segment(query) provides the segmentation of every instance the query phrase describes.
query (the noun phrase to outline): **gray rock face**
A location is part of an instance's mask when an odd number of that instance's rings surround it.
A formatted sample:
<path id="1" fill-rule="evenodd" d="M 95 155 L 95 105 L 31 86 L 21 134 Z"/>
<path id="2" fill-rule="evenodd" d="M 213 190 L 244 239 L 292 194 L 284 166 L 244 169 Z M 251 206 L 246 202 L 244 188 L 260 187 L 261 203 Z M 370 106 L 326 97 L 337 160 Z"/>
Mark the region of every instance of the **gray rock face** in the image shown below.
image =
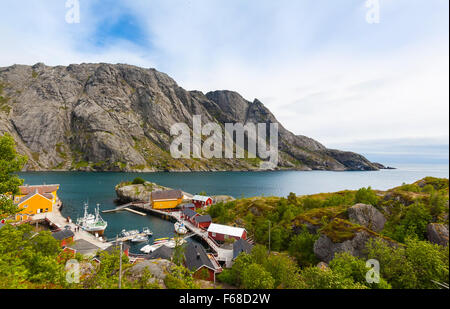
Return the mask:
<path id="1" fill-rule="evenodd" d="M 149 202 L 151 197 L 152 192 L 157 191 L 171 190 L 171 188 L 165 187 L 155 183 L 147 182 L 144 184 L 138 184 L 122 185 L 120 184 L 115 187 L 117 197 L 117 201 L 122 203 L 139 202 Z"/>
<path id="2" fill-rule="evenodd" d="M 374 206 L 370 205 L 362 204 L 356 204 L 348 209 L 348 215 L 351 222 L 358 224 L 376 232 L 378 232 L 383 229 L 386 222 L 386 219 L 381 212 L 377 210 Z"/>
<path id="3" fill-rule="evenodd" d="M 167 75 L 152 69 L 147 69 L 121 64 L 116 65 L 100 63 L 50 67 L 42 64 L 32 66 L 16 65 L 0 68 L 0 133 L 9 132 L 17 142 L 19 152 L 28 156 L 30 160 L 25 170 L 81 170 L 150 172 L 155 171 L 200 171 L 259 170 L 259 163 L 249 159 L 217 159 L 211 160 L 175 159 L 170 156 L 169 149 L 173 139 L 170 135 L 170 127 L 176 123 L 185 123 L 192 129 L 193 115 L 202 115 L 202 123 L 215 122 L 223 127 L 224 123 L 279 123 L 273 114 L 258 100 L 248 101 L 237 93 L 229 91 L 217 91 L 204 94 L 198 91 L 186 91 Z M 279 124 L 279 168 L 306 170 L 376 170 L 380 167 L 357 154 L 328 149 L 316 141 L 304 136 L 294 135 Z"/>
<path id="4" fill-rule="evenodd" d="M 152 276 L 153 277 L 149 279 L 149 283 L 157 283 L 163 286 L 163 282 L 167 275 L 171 271 L 175 264 L 167 260 L 160 259 L 156 260 L 148 260 L 140 262 L 128 269 L 125 275 L 134 282 L 140 279 L 145 269 L 149 271 Z"/>
<path id="5" fill-rule="evenodd" d="M 448 227 L 442 224 L 434 223 L 430 223 L 427 227 L 427 237 L 429 241 L 435 244 L 441 245 L 444 246 L 448 246 L 449 238 L 449 234 Z"/>
<path id="6" fill-rule="evenodd" d="M 335 243 L 327 236 L 322 234 L 319 238 L 314 245 L 314 252 L 317 258 L 321 261 L 328 263 L 333 259 L 336 253 L 344 252 L 348 252 L 354 256 L 361 257 L 365 257 L 364 252 L 366 247 L 366 243 L 370 238 L 374 237 L 365 231 L 361 231 L 356 233 L 354 238 L 350 240 L 347 240 L 341 243 Z"/>

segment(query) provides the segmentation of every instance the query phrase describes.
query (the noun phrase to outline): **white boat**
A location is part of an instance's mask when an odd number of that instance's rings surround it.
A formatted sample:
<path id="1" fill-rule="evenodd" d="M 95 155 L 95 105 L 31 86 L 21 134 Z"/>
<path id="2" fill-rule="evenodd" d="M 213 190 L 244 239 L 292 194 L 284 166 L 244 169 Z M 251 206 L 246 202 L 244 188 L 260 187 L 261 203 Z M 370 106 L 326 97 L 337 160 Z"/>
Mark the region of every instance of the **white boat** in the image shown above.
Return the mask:
<path id="1" fill-rule="evenodd" d="M 134 230 L 126 231 L 124 228 L 121 232 L 121 236 L 125 237 L 137 235 L 139 234 L 139 230 Z"/>
<path id="2" fill-rule="evenodd" d="M 137 243 L 141 242 L 145 242 L 148 241 L 148 237 L 144 235 L 136 235 L 135 237 L 131 239 L 131 242 Z"/>
<path id="3" fill-rule="evenodd" d="M 84 230 L 90 233 L 97 235 L 103 235 L 104 232 L 107 227 L 107 221 L 103 220 L 99 213 L 99 204 L 97 204 L 97 206 L 95 210 L 95 214 L 89 214 L 88 211 L 88 205 L 89 204 L 85 203 L 84 208 L 84 215 L 82 218 L 78 218 L 77 221 L 77 225 L 78 225 Z"/>
<path id="4" fill-rule="evenodd" d="M 154 251 L 160 247 L 164 245 L 164 243 L 160 243 L 160 244 L 147 245 L 141 248 L 140 251 L 146 254 L 152 253 Z"/>
<path id="5" fill-rule="evenodd" d="M 177 239 L 173 238 L 172 239 L 164 244 L 166 246 L 170 248 L 175 248 L 178 243 L 178 247 L 179 246 L 186 243 L 186 240 L 179 238 L 181 239 Z"/>
<path id="6" fill-rule="evenodd" d="M 144 234 L 148 236 L 152 236 L 153 234 L 153 233 L 148 227 L 145 227 L 144 229 L 143 227 L 142 234 Z"/>
<path id="7" fill-rule="evenodd" d="M 188 233 L 188 231 L 183 222 L 176 222 L 174 225 L 175 231 L 177 234 L 184 235 Z"/>

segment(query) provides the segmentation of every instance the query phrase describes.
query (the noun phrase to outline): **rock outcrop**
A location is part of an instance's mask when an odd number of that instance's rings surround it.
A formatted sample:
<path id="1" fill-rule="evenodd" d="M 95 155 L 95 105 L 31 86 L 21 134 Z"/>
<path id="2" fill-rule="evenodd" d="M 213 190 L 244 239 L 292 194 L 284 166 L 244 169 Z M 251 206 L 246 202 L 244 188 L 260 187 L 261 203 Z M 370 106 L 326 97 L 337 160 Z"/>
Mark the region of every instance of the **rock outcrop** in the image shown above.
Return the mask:
<path id="1" fill-rule="evenodd" d="M 322 234 L 319 238 L 314 245 L 314 252 L 317 258 L 321 261 L 328 263 L 333 259 L 336 253 L 344 252 L 348 252 L 354 256 L 360 257 L 364 257 L 364 253 L 366 246 L 367 240 L 374 237 L 365 231 L 361 231 L 356 233 L 352 239 L 344 241 L 340 243 L 335 243 L 326 235 Z"/>
<path id="2" fill-rule="evenodd" d="M 361 204 L 356 204 L 348 209 L 348 216 L 351 222 L 358 224 L 376 232 L 380 232 L 383 229 L 386 222 L 386 219 L 381 212 L 371 205 Z"/>
<path id="3" fill-rule="evenodd" d="M 430 223 L 427 227 L 427 239 L 432 243 L 444 246 L 448 246 L 449 238 L 449 232 L 448 227 L 442 224 L 434 223 Z"/>
<path id="4" fill-rule="evenodd" d="M 291 133 L 282 126 L 268 109 L 258 100 L 248 101 L 234 91 L 216 91 L 204 94 L 198 91 L 188 91 L 182 88 L 169 76 L 154 69 L 146 69 L 124 64 L 84 64 L 52 67 L 39 63 L 33 66 L 17 65 L 0 68 L 0 133 L 9 132 L 18 144 L 18 151 L 30 158 L 25 170 L 133 171 L 137 172 L 166 171 L 201 171 L 256 170 L 260 168 L 259 159 L 173 159 L 169 152 L 173 138 L 170 133 L 171 126 L 176 123 L 186 123 L 192 131 L 193 115 L 201 115 L 203 123 L 216 122 L 223 128 L 224 123 L 279 123 L 279 169 L 318 170 L 376 170 L 381 167 L 354 153 L 330 150 L 313 139 Z"/>
<path id="5" fill-rule="evenodd" d="M 151 275 L 151 278 L 147 279 L 150 281 L 147 283 L 156 283 L 163 287 L 164 287 L 164 280 L 169 272 L 170 273 L 173 268 L 175 264 L 167 260 L 161 259 L 154 260 L 146 260 L 138 263 L 133 266 L 126 271 L 125 275 L 129 280 L 134 281 L 140 281 L 146 269 Z"/>
<path id="6" fill-rule="evenodd" d="M 170 188 L 164 187 L 155 183 L 147 182 L 143 184 L 120 184 L 115 187 L 117 197 L 117 201 L 121 203 L 139 202 L 144 201 L 150 201 L 151 193 L 154 191 L 166 190 L 170 190 Z"/>

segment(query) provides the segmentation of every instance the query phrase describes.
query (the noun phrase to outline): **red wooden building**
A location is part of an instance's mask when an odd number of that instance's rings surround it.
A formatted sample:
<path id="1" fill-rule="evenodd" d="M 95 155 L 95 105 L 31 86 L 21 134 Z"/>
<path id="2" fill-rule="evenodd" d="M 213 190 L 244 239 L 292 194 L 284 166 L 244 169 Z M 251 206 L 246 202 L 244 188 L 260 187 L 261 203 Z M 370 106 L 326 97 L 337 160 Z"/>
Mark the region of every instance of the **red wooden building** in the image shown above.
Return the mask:
<path id="1" fill-rule="evenodd" d="M 213 202 L 212 198 L 207 196 L 195 195 L 192 199 L 192 203 L 195 205 L 196 209 L 199 208 L 205 207 L 211 205 Z"/>
<path id="2" fill-rule="evenodd" d="M 54 238 L 60 242 L 60 246 L 62 247 L 66 247 L 68 244 L 73 242 L 74 232 L 68 229 L 64 229 L 64 230 L 57 231 L 52 233 L 53 238 Z"/>
<path id="3" fill-rule="evenodd" d="M 235 238 L 236 240 L 241 239 L 247 239 L 247 232 L 244 228 L 234 227 L 223 225 L 222 225 L 211 223 L 207 231 L 208 231 L 208 236 L 212 239 L 214 240 L 223 242 L 229 239 Z"/>
<path id="4" fill-rule="evenodd" d="M 183 209 L 181 213 L 181 219 L 183 219 L 190 222 L 195 225 L 195 223 L 194 219 L 197 215 L 198 217 L 198 213 L 193 210 L 194 209 L 187 208 L 185 209 Z"/>
<path id="5" fill-rule="evenodd" d="M 193 276 L 198 279 L 206 280 L 215 282 L 215 275 L 223 270 L 222 269 L 212 254 L 207 254 L 204 248 L 200 244 L 189 243 L 185 249 L 184 258 L 185 256 L 184 263 L 187 268 L 194 273 Z"/>
<path id="6" fill-rule="evenodd" d="M 198 215 L 193 218 L 193 219 L 195 226 L 199 228 L 206 229 L 209 227 L 212 222 L 212 219 L 210 215 L 204 215 L 202 216 Z"/>

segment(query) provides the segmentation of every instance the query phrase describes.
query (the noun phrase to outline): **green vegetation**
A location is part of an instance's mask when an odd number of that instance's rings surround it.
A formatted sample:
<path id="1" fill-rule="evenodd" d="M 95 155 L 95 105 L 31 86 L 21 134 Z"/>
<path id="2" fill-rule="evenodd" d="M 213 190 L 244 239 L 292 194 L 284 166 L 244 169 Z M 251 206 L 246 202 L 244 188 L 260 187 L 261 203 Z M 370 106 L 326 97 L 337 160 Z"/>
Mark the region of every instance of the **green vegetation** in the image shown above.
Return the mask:
<path id="1" fill-rule="evenodd" d="M 19 186 L 23 184 L 23 180 L 18 177 L 15 173 L 21 170 L 27 161 L 27 158 L 18 154 L 15 148 L 15 143 L 13 137 L 6 133 L 0 138 L 0 218 L 10 215 L 15 213 L 17 207 L 4 195 L 9 194 L 18 194 Z"/>
<path id="2" fill-rule="evenodd" d="M 224 271 L 218 278 L 223 282 L 243 288 L 272 287 L 287 287 L 289 283 L 280 281 L 269 269 L 267 260 L 280 256 L 295 262 L 295 270 L 290 269 L 290 277 L 296 288 L 436 288 L 434 281 L 448 283 L 448 248 L 432 244 L 426 240 L 426 232 L 428 223 L 439 223 L 448 224 L 448 180 L 427 177 L 413 184 L 400 186 L 387 191 L 376 191 L 370 188 L 362 188 L 356 191 L 344 191 L 333 193 L 325 193 L 299 197 L 292 193 L 287 198 L 265 197 L 241 199 L 232 202 L 214 204 L 206 210 L 217 223 L 243 226 L 258 244 L 269 246 L 269 224 L 271 228 L 270 243 L 272 253 L 260 254 L 265 250 L 255 249 L 250 256 L 244 254 L 237 259 L 232 269 Z M 370 244 L 366 244 L 365 259 L 352 256 L 347 253 L 337 254 L 326 269 L 321 269 L 316 266 L 318 261 L 314 253 L 314 244 L 320 235 L 326 235 L 336 244 L 352 239 L 359 231 L 364 231 L 373 237 Z M 387 220 L 384 229 L 378 233 L 349 221 L 347 209 L 357 203 L 371 204 L 379 210 Z M 366 260 L 371 258 L 378 259 L 383 266 L 380 283 L 366 283 L 365 274 L 367 273 Z M 412 278 L 406 278 L 413 267 Z M 282 266 L 287 261 L 281 260 L 277 263 Z M 268 272 L 275 281 L 272 285 Z M 251 266 L 252 272 L 244 272 Z"/>
<path id="3" fill-rule="evenodd" d="M 138 177 L 134 179 L 132 183 L 133 185 L 140 184 L 145 184 L 146 182 L 145 180 L 139 177 Z"/>

